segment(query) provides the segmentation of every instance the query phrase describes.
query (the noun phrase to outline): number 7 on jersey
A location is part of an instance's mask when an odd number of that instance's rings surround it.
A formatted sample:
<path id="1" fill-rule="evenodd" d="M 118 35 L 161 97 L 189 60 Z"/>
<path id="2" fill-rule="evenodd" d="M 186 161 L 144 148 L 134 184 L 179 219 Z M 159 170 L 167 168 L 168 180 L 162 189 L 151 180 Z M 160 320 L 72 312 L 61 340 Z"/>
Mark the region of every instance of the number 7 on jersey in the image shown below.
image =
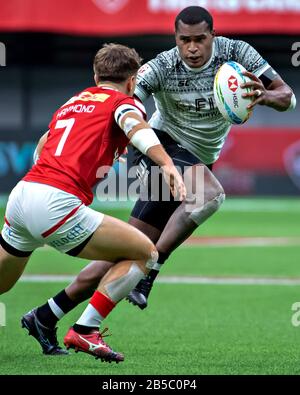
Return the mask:
<path id="1" fill-rule="evenodd" d="M 60 156 L 62 152 L 63 148 L 71 130 L 75 122 L 75 118 L 71 118 L 69 119 L 63 120 L 59 120 L 56 122 L 55 129 L 61 129 L 65 128 L 65 131 L 64 131 L 57 147 L 56 151 L 54 155 L 56 156 Z"/>

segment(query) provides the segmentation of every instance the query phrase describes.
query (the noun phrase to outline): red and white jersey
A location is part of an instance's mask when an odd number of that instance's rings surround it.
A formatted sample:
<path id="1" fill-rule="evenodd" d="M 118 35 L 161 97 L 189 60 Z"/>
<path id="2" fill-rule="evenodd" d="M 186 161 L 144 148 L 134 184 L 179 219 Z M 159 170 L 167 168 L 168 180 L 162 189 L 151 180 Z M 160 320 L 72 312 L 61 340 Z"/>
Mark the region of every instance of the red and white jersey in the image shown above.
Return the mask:
<path id="1" fill-rule="evenodd" d="M 31 182 L 36 182 L 50 185 L 77 196 L 84 204 L 89 205 L 93 199 L 92 187 L 106 175 L 101 171 L 103 166 L 111 166 L 116 159 L 123 153 L 129 141 L 124 131 L 120 128 L 115 119 L 115 113 L 119 114 L 127 111 L 131 108 L 146 117 L 145 110 L 142 104 L 135 99 L 115 90 L 102 87 L 92 87 L 86 89 L 72 98 L 54 113 L 52 120 L 49 125 L 49 134 L 38 161 L 25 176 L 23 180 Z"/>

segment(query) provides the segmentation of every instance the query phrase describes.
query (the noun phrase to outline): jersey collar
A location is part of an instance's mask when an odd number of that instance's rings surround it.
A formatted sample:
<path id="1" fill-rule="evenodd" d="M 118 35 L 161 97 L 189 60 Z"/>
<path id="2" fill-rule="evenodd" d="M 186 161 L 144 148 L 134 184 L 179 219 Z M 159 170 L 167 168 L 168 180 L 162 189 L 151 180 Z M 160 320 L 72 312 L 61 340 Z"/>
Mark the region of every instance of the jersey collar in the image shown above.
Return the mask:
<path id="1" fill-rule="evenodd" d="M 119 90 L 111 86 L 107 85 L 97 85 L 98 88 L 109 90 L 113 90 L 117 91 Z"/>

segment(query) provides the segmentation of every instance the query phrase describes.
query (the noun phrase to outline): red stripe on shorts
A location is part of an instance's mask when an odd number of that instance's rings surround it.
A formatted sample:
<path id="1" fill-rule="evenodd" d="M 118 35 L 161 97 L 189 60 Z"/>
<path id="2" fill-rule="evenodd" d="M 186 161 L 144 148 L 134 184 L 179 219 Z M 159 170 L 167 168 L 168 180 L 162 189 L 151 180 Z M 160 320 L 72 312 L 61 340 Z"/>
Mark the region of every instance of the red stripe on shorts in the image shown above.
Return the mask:
<path id="1" fill-rule="evenodd" d="M 9 222 L 5 216 L 4 215 L 4 220 L 7 225 L 10 226 L 11 226 Z"/>
<path id="2" fill-rule="evenodd" d="M 48 230 L 42 233 L 42 236 L 45 238 L 52 234 L 53 233 L 59 228 L 71 217 L 76 213 L 81 206 L 82 204 L 75 208 L 61 220 L 55 225 Z"/>

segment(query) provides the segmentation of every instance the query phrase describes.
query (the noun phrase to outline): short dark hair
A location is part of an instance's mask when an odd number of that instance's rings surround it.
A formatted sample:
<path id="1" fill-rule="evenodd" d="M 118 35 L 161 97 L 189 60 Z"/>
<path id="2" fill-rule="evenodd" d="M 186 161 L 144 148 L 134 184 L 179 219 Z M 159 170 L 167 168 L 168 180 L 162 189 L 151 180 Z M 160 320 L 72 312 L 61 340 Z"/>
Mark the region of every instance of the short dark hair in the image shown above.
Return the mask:
<path id="1" fill-rule="evenodd" d="M 200 23 L 204 21 L 207 23 L 210 30 L 211 32 L 213 29 L 213 18 L 211 14 L 204 8 L 199 6 L 191 6 L 184 8 L 177 16 L 175 20 L 175 31 L 179 30 L 178 29 L 178 24 L 180 20 L 184 23 L 188 25 L 192 25 Z"/>
<path id="2" fill-rule="evenodd" d="M 124 81 L 129 77 L 136 74 L 141 65 L 142 60 L 138 54 L 135 49 L 119 44 L 109 43 L 111 44 L 104 44 L 102 48 L 96 53 L 93 66 L 95 75 L 99 81 L 109 81 L 113 82 L 120 83 Z"/>

